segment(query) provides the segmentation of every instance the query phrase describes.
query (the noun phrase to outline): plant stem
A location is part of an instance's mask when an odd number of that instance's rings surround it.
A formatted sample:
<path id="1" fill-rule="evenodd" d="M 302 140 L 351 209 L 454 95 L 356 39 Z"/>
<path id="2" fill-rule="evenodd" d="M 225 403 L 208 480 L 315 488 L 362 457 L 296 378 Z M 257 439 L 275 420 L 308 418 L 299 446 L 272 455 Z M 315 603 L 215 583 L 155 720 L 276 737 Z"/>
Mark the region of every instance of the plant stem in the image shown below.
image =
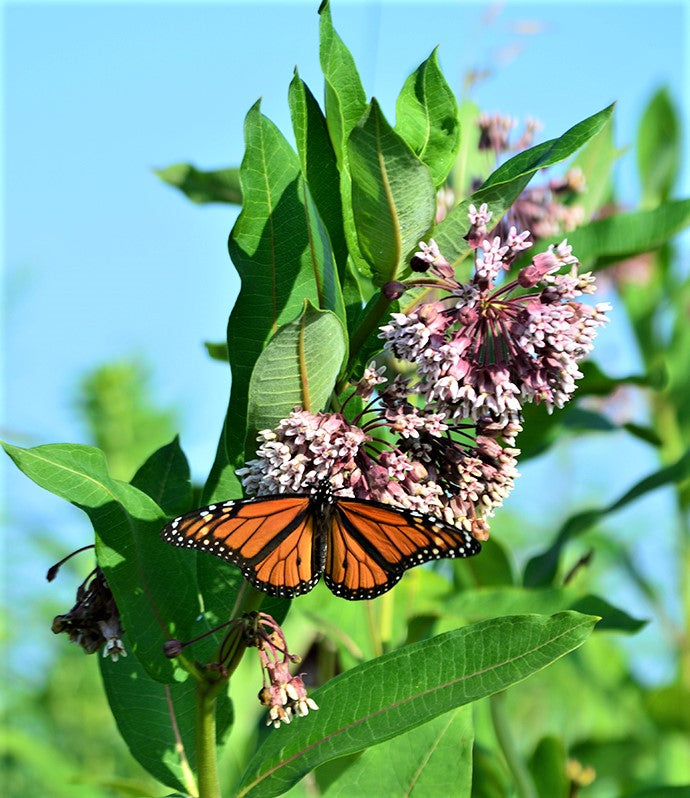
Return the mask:
<path id="1" fill-rule="evenodd" d="M 359 355 L 360 349 L 370 334 L 378 325 L 382 317 L 390 305 L 390 301 L 380 292 L 376 300 L 367 309 L 364 317 L 361 322 L 354 331 L 350 341 L 350 358 L 341 378 L 336 386 L 335 391 L 336 396 L 344 388 L 353 366 L 354 362 Z"/>
<path id="2" fill-rule="evenodd" d="M 539 798 L 529 773 L 515 747 L 508 723 L 505 711 L 505 692 L 500 692 L 493 695 L 489 698 L 491 716 L 495 734 L 513 778 L 516 792 L 520 798 Z"/>
<path id="3" fill-rule="evenodd" d="M 197 771 L 199 790 L 199 798 L 221 798 L 217 770 L 216 747 L 216 722 L 215 713 L 218 684 L 204 680 L 196 685 L 196 741 Z M 224 679 L 221 684 L 226 684 Z"/>

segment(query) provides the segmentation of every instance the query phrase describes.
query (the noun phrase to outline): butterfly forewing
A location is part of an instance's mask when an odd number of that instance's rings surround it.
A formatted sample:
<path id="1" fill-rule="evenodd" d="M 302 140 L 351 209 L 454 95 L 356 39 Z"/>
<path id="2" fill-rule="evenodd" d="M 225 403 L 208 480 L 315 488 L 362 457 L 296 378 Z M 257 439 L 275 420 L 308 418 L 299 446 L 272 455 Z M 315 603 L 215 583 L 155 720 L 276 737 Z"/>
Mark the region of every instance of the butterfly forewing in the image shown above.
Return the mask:
<path id="1" fill-rule="evenodd" d="M 314 572 L 312 560 L 314 522 L 309 509 L 309 497 L 300 495 L 263 497 L 213 505 L 177 518 L 164 528 L 161 538 L 174 545 L 208 551 L 238 566 L 248 580 L 259 589 L 270 594 L 289 597 L 305 593 L 312 589 L 320 577 L 320 571 Z"/>

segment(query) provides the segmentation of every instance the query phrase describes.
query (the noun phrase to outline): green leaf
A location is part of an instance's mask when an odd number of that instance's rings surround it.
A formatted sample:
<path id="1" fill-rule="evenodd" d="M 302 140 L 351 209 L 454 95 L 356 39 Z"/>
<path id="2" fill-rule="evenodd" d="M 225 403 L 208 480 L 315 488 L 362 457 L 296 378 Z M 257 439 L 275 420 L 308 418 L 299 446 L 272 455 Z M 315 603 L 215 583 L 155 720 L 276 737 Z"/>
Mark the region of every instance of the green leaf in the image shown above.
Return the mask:
<path id="1" fill-rule="evenodd" d="M 637 162 L 642 188 L 642 207 L 653 207 L 668 199 L 678 178 L 680 166 L 682 145 L 678 115 L 667 88 L 661 88 L 651 99 L 643 114 L 638 131 L 637 144 Z"/>
<path id="2" fill-rule="evenodd" d="M 491 174 L 480 188 L 453 208 L 451 212 L 437 225 L 433 236 L 444 256 L 454 265 L 459 264 L 471 251 L 463 237 L 469 229 L 467 214 L 471 203 L 477 207 L 486 202 L 493 213 L 492 222 L 497 222 L 520 194 L 537 171 L 560 162 L 574 153 L 606 125 L 613 111 L 613 105 L 575 125 L 558 138 L 550 140 L 522 152 L 507 161 Z"/>
<path id="3" fill-rule="evenodd" d="M 320 21 L 320 61 L 325 83 L 325 114 L 329 133 L 340 173 L 340 191 L 342 204 L 343 224 L 348 249 L 354 268 L 361 274 L 370 275 L 368 264 L 360 252 L 353 216 L 351 195 L 352 187 L 348 161 L 347 142 L 351 132 L 366 110 L 366 96 L 352 55 L 333 28 L 328 0 L 319 7 Z"/>
<path id="4" fill-rule="evenodd" d="M 647 622 L 632 617 L 622 610 L 613 606 L 600 597 L 592 595 L 582 595 L 580 591 L 572 587 L 548 588 L 528 588 L 512 586 L 482 587 L 466 590 L 444 602 L 444 613 L 473 622 L 480 620 L 510 615 L 530 613 L 551 614 L 567 610 L 572 610 L 589 615 L 595 615 L 601 618 L 597 626 L 597 631 L 610 630 L 631 633 L 639 631 Z"/>
<path id="5" fill-rule="evenodd" d="M 385 120 L 376 100 L 372 100 L 369 110 L 352 132 L 348 144 L 349 163 L 352 180 L 352 208 L 360 251 L 371 268 L 374 284 L 379 286 L 403 276 L 406 263 L 421 238 L 425 236 L 433 224 L 436 204 L 434 185 L 428 170 Z"/>
<path id="6" fill-rule="evenodd" d="M 407 78 L 396 103 L 396 131 L 430 171 L 436 188 L 442 185 L 454 164 L 460 142 L 460 126 L 457 102 L 439 67 L 436 48 L 429 57 Z"/>
<path id="7" fill-rule="evenodd" d="M 185 639 L 206 630 L 195 623 L 199 608 L 194 570 L 195 556 L 162 543 L 159 534 L 166 521 L 165 514 L 150 497 L 133 486 L 110 477 L 102 451 L 92 447 L 72 444 L 56 444 L 24 449 L 3 443 L 5 450 L 22 472 L 40 486 L 67 500 L 88 514 L 96 534 L 96 556 L 114 596 L 124 627 L 133 645 L 133 653 L 153 679 L 165 682 L 173 681 L 175 665 L 163 656 L 163 645 L 170 631 L 174 636 Z"/>
<path id="8" fill-rule="evenodd" d="M 192 495 L 189 464 L 176 436 L 171 442 L 154 452 L 139 469 L 131 481 L 132 485 L 151 497 L 162 510 L 170 517 L 180 515 L 191 509 Z"/>
<path id="9" fill-rule="evenodd" d="M 114 662 L 107 658 L 100 658 L 101 672 L 108 701 L 120 733 L 135 759 L 151 774 L 166 785 L 189 792 L 191 773 L 196 770 L 195 713 L 196 702 L 195 695 L 196 684 L 192 678 L 183 683 L 163 684 L 152 679 L 141 667 L 134 657 L 129 656 Z M 217 744 L 221 744 L 232 723 L 232 706 L 227 694 L 221 694 L 217 700 L 216 733 Z"/>
<path id="10" fill-rule="evenodd" d="M 375 794 L 383 796 L 437 796 L 449 794 L 449 762 L 453 767 L 452 792 L 453 798 L 470 798 L 472 771 L 472 746 L 474 734 L 471 707 L 459 707 L 392 739 L 368 749 L 349 766 L 322 794 L 327 798 L 348 798 L 355 794 L 363 794 L 367 786 L 375 785 Z"/>
<path id="11" fill-rule="evenodd" d="M 352 130 L 366 109 L 366 96 L 352 55 L 333 27 L 328 0 L 319 7 L 320 21 L 320 62 L 325 81 L 325 97 L 326 119 L 332 143 L 340 168 L 346 160 L 345 144 Z"/>
<path id="12" fill-rule="evenodd" d="M 690 199 L 667 202 L 652 210 L 636 211 L 618 214 L 594 221 L 575 230 L 568 234 L 567 239 L 575 254 L 582 263 L 597 261 L 595 268 L 599 269 L 618 261 L 659 248 L 671 238 L 688 227 L 690 223 Z M 543 239 L 530 250 L 530 257 L 547 248 L 549 244 L 561 241 L 563 237 L 559 236 L 552 239 Z"/>
<path id="13" fill-rule="evenodd" d="M 271 734 L 249 763 L 237 796 L 275 796 L 284 791 L 319 764 L 333 758 L 346 755 L 392 738 L 448 711 L 504 689 L 534 673 L 583 643 L 592 630 L 595 619 L 575 613 L 563 613 L 550 618 L 539 616 L 517 616 L 492 620 L 403 647 L 337 676 L 313 694 L 321 709 L 291 726 L 289 735 Z"/>
<path id="14" fill-rule="evenodd" d="M 212 342 L 206 341 L 204 344 L 208 354 L 212 359 L 227 363 L 229 362 L 229 355 L 227 341 L 219 342 Z"/>
<path id="15" fill-rule="evenodd" d="M 256 436 L 260 430 L 273 428 L 297 406 L 316 412 L 325 408 L 348 349 L 343 325 L 334 313 L 317 310 L 306 300 L 303 311 L 296 320 L 282 327 L 275 335 L 257 360 L 249 385 L 247 451 L 256 446 Z"/>
<path id="16" fill-rule="evenodd" d="M 682 786 L 660 786 L 648 788 L 630 793 L 625 794 L 624 798 L 690 798 L 690 785 Z"/>
<path id="17" fill-rule="evenodd" d="M 538 793 L 539 798 L 566 798 L 569 794 L 569 782 L 566 776 L 566 753 L 562 739 L 551 736 L 541 738 L 529 762 L 528 766 Z"/>
<path id="18" fill-rule="evenodd" d="M 613 118 L 610 117 L 599 132 L 588 141 L 569 165 L 570 168 L 578 168 L 582 171 L 585 181 L 585 189 L 583 194 L 578 194 L 572 203 L 582 208 L 585 214 L 584 218 L 588 220 L 607 203 L 612 193 L 612 180 L 613 166 L 622 152 L 615 147 L 614 139 Z"/>
<path id="19" fill-rule="evenodd" d="M 530 559 L 525 567 L 524 582 L 525 586 L 534 587 L 550 584 L 556 576 L 561 551 L 569 540 L 584 533 L 607 514 L 612 513 L 644 495 L 663 486 L 681 482 L 690 476 L 690 449 L 678 461 L 653 473 L 639 482 L 614 502 L 604 507 L 588 510 L 574 515 L 563 524 L 554 542 L 545 552 Z"/>
<path id="20" fill-rule="evenodd" d="M 512 585 L 515 581 L 514 569 L 506 547 L 493 537 L 482 543 L 482 556 L 468 559 L 462 562 L 455 560 L 450 561 L 453 571 L 454 584 L 456 588 L 463 589 L 478 587 L 487 587 L 501 585 Z"/>
<path id="21" fill-rule="evenodd" d="M 258 102 L 248 113 L 245 124 L 246 149 L 240 170 L 244 200 L 243 207 L 230 236 L 229 250 L 242 282 L 240 293 L 231 314 L 228 326 L 228 348 L 232 373 L 231 395 L 225 434 L 225 452 L 219 450 L 218 469 L 223 472 L 225 485 L 233 491 L 227 499 L 241 495 L 240 485 L 230 472 L 244 462 L 249 382 L 256 361 L 267 343 L 279 327 L 293 320 L 301 312 L 304 300 L 308 299 L 315 305 L 344 314 L 328 237 L 319 219 L 301 173 L 299 159 L 275 125 L 261 114 Z"/>
<path id="22" fill-rule="evenodd" d="M 340 179 L 335 152 L 329 136 L 326 119 L 313 95 L 304 81 L 300 79 L 295 68 L 295 74 L 289 88 L 289 103 L 292 121 L 302 172 L 307 181 L 311 195 L 318 210 L 319 215 L 327 229 L 334 255 L 342 281 L 346 268 L 348 253 L 343 226 L 343 213 L 340 195 Z"/>
<path id="23" fill-rule="evenodd" d="M 486 151 L 480 151 L 478 147 L 480 136 L 478 121 L 480 114 L 480 107 L 475 103 L 465 98 L 459 104 L 460 143 L 459 150 L 450 178 L 452 187 L 456 197 L 466 196 L 472 192 L 472 185 L 475 180 L 482 182 L 484 178 L 491 170 L 493 163 L 493 154 L 489 155 Z"/>
<path id="24" fill-rule="evenodd" d="M 155 174 L 165 182 L 179 189 L 192 201 L 199 204 L 216 202 L 234 204 L 242 204 L 242 195 L 239 177 L 239 169 L 231 168 L 208 171 L 200 171 L 190 164 L 176 164 L 160 170 L 154 170 Z"/>

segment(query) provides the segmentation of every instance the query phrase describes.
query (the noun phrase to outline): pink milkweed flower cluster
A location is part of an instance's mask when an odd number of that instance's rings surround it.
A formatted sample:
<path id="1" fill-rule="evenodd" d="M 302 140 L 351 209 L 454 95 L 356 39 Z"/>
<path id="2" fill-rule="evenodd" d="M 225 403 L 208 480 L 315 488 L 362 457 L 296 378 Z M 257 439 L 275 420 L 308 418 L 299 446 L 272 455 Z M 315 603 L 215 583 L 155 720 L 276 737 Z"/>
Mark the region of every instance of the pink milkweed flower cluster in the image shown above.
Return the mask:
<path id="1" fill-rule="evenodd" d="M 591 273 L 578 274 L 578 262 L 566 240 L 537 255 L 511 280 L 499 280 L 523 251 L 531 246 L 528 233 L 511 228 L 505 240 L 498 236 L 478 242 L 491 217 L 486 205 L 478 210 L 471 205 L 468 240 L 475 253 L 475 272 L 470 282 L 460 283 L 433 240 L 421 245 L 415 257 L 418 265 L 425 262 L 444 295 L 439 300 L 421 305 L 408 314 L 392 313 L 392 321 L 381 329 L 386 348 L 394 357 L 416 363 L 416 391 L 431 405 L 449 418 L 479 421 L 486 418 L 505 430 L 519 428 L 522 406 L 528 402 L 545 403 L 549 411 L 562 406 L 571 398 L 581 373 L 577 364 L 591 351 L 598 329 L 607 322 L 608 303 L 589 305 L 577 300 L 579 296 L 595 292 L 595 281 Z"/>
<path id="2" fill-rule="evenodd" d="M 442 295 L 405 313 L 394 313 L 380 333 L 385 349 L 396 358 L 414 364 L 414 377 L 386 380 L 384 367 L 368 366 L 339 412 L 313 413 L 298 407 L 273 430 L 260 431 L 256 456 L 237 472 L 248 495 L 312 492 L 326 478 L 340 495 L 374 500 L 432 515 L 466 530 L 479 539 L 488 538 L 488 520 L 513 488 L 519 451 L 513 444 L 521 428 L 522 408 L 526 402 L 544 402 L 550 411 L 568 401 L 581 374 L 576 364 L 591 350 L 596 331 L 607 321 L 608 304 L 582 304 L 577 297 L 594 292 L 594 277 L 577 272 L 577 261 L 566 241 L 535 256 L 511 281 L 501 277 L 530 245 L 529 233 L 510 229 L 506 237 L 486 238 L 491 215 L 488 207 L 470 208 L 470 231 L 467 237 L 476 257 L 473 279 L 461 283 L 433 240 L 421 244 L 411 264 L 413 272 L 427 271 L 423 285 L 433 284 Z M 356 395 L 363 407 L 354 416 L 346 407 Z M 414 277 L 401 290 L 415 285 Z"/>

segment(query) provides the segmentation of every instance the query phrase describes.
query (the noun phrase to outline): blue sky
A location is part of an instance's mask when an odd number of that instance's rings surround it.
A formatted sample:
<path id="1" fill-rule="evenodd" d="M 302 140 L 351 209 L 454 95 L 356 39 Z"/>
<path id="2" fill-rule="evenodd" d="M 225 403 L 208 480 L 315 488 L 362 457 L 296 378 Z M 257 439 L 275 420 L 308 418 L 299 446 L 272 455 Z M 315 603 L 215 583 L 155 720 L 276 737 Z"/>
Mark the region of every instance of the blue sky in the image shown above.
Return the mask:
<path id="1" fill-rule="evenodd" d="M 318 2 L 69 4 L 16 2 L 4 5 L 4 304 L 6 352 L 2 436 L 21 445 L 84 440 L 84 430 L 74 408 L 75 385 L 84 372 L 110 360 L 140 355 L 151 369 L 154 400 L 179 412 L 182 443 L 200 480 L 210 466 L 227 400 L 228 376 L 223 366 L 207 358 L 202 341 L 221 340 L 238 285 L 225 245 L 237 211 L 229 206 L 195 206 L 155 178 L 152 169 L 187 160 L 204 169 L 240 164 L 243 149 L 242 128 L 245 112 L 262 96 L 262 110 L 291 138 L 286 92 L 295 66 L 318 97 L 323 92 L 318 60 Z M 449 82 L 459 95 L 468 68 L 490 68 L 491 74 L 471 95 L 486 111 L 538 117 L 544 124 L 540 139 L 553 137 L 617 99 L 617 144 L 633 146 L 635 126 L 646 103 L 658 86 L 667 85 L 678 103 L 688 96 L 688 5 L 683 3 L 509 3 L 487 23 L 490 6 L 483 3 L 335 2 L 331 6 L 335 27 L 354 54 L 368 95 L 375 95 L 392 121 L 396 96 L 406 76 L 440 43 L 439 60 Z M 9 529 L 50 528 L 77 545 L 89 534 L 86 519 L 3 464 Z M 616 374 L 635 368 L 635 360 L 620 331 L 603 340 L 599 358 Z M 655 466 L 634 456 L 598 496 L 610 498 Z M 50 564 L 34 561 L 35 554 L 20 561 L 10 596 L 19 596 Z M 622 199 L 634 205 L 636 190 L 633 152 L 621 159 L 618 176 Z M 573 500 L 595 497 L 600 475 L 584 476 Z M 530 476 L 515 489 L 528 497 Z"/>

